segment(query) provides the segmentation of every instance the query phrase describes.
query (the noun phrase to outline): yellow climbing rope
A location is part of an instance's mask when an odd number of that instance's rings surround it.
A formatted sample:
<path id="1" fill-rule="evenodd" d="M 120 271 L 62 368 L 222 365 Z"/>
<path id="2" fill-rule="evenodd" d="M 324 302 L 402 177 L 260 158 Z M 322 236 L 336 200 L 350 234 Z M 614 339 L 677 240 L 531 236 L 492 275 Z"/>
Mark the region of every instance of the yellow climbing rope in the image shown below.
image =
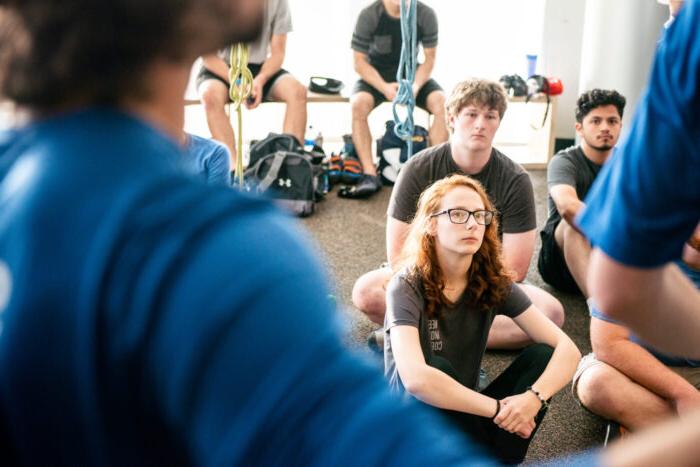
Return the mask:
<path id="1" fill-rule="evenodd" d="M 229 81 L 230 83 L 229 95 L 233 105 L 237 113 L 238 120 L 237 143 L 236 148 L 237 154 L 235 171 L 238 179 L 238 186 L 242 189 L 244 180 L 243 175 L 242 141 L 242 103 L 250 96 L 252 89 L 253 76 L 251 72 L 248 68 L 248 45 L 239 43 L 231 46 L 230 59 Z"/>

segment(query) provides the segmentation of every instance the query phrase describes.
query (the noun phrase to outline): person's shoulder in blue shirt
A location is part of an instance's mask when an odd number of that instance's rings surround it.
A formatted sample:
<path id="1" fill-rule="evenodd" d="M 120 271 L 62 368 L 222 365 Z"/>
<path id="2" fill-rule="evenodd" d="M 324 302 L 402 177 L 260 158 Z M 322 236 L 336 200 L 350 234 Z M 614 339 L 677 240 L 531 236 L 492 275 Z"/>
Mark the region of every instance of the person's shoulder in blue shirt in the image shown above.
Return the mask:
<path id="1" fill-rule="evenodd" d="M 43 121 L 21 132 L 10 147 L 12 163 L 0 172 L 0 261 L 11 276 L 11 294 L 2 312 L 0 343 L 0 410 L 23 462 L 41 466 L 61 458 L 67 465 L 169 465 L 302 464 L 335 465 L 343 463 L 374 464 L 386 459 L 405 464 L 486 462 L 476 449 L 414 405 L 404 406 L 392 398 L 380 373 L 349 355 L 340 342 L 323 272 L 298 226 L 266 201 L 253 199 L 232 190 L 193 182 L 181 169 L 179 146 L 156 131 L 121 112 L 84 111 Z M 381 436 L 367 437 L 379 419 L 399 421 L 383 427 Z M 104 147 L 105 137 L 117 143 Z"/>
<path id="2" fill-rule="evenodd" d="M 228 149 L 222 144 L 214 140 L 187 133 L 186 136 L 186 146 L 184 163 L 192 172 L 202 176 L 209 184 L 230 186 L 230 158 Z"/>

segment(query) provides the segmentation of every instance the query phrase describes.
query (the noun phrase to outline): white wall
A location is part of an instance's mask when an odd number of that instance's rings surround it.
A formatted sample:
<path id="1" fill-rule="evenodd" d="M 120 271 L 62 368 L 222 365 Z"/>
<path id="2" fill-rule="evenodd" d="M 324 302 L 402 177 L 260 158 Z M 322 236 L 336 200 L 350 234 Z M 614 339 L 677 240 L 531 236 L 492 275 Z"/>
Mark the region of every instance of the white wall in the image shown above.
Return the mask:
<path id="1" fill-rule="evenodd" d="M 579 94 L 579 83 L 581 52 L 583 32 L 583 22 L 586 0 L 547 0 L 545 10 L 545 17 L 543 29 L 543 74 L 561 79 L 563 83 L 564 91 L 558 98 L 558 104 L 555 119 L 555 138 L 573 138 L 575 134 L 574 127 L 575 120 L 574 115 L 575 103 Z"/>
<path id="2" fill-rule="evenodd" d="M 525 74 L 526 66 L 525 53 L 540 53 L 545 0 L 425 0 L 424 3 L 434 8 L 438 17 L 439 29 L 438 56 L 434 76 L 448 92 L 458 82 L 468 77 L 475 76 L 496 79 L 507 73 Z M 357 78 L 352 66 L 352 55 L 350 43 L 357 16 L 362 9 L 371 3 L 367 0 L 289 0 L 293 15 L 294 31 L 288 38 L 288 51 L 284 66 L 305 82 L 314 74 L 336 77 L 344 81 L 348 89 Z"/>
<path id="3" fill-rule="evenodd" d="M 616 89 L 627 97 L 627 102 L 623 123 L 628 123 L 633 116 L 635 108 L 648 79 L 650 67 L 663 24 L 668 17 L 668 8 L 650 0 L 588 0 L 586 4 L 580 68 L 580 82 L 579 87 L 581 91 L 597 87 Z"/>

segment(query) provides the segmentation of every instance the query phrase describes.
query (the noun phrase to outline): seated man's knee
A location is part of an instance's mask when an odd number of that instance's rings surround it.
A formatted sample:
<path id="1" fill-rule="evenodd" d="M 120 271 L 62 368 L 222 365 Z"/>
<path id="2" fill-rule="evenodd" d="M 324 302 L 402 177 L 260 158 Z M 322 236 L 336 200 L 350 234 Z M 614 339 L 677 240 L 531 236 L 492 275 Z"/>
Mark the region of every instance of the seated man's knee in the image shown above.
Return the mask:
<path id="1" fill-rule="evenodd" d="M 426 104 L 426 106 L 431 114 L 433 114 L 436 118 L 442 116 L 444 117 L 445 111 L 445 94 L 441 91 L 433 91 L 428 97 Z"/>
<path id="2" fill-rule="evenodd" d="M 373 98 L 369 94 L 361 93 L 353 95 L 350 101 L 351 106 L 352 118 L 355 119 L 366 119 L 372 110 L 373 108 Z"/>
<path id="3" fill-rule="evenodd" d="M 301 83 L 292 77 L 291 81 L 290 90 L 288 100 L 290 102 L 301 105 L 305 105 L 307 102 L 307 88 Z"/>
<path id="4" fill-rule="evenodd" d="M 376 319 L 383 320 L 386 305 L 385 300 L 385 290 L 382 282 L 374 270 L 358 278 L 353 287 L 352 294 L 352 302 L 357 308 L 369 316 L 374 322 L 376 317 Z"/>
<path id="5" fill-rule="evenodd" d="M 579 378 L 577 385 L 577 395 L 582 405 L 595 413 L 609 413 L 614 401 L 615 390 L 610 383 L 610 372 L 613 370 L 606 365 L 599 363 L 584 371 Z"/>
<path id="6" fill-rule="evenodd" d="M 227 100 L 226 92 L 223 86 L 218 86 L 205 82 L 200 89 L 200 99 L 206 112 L 217 111 L 224 111 Z"/>
<path id="7" fill-rule="evenodd" d="M 554 297 L 550 295 L 550 299 L 547 300 L 541 311 L 554 323 L 559 327 L 562 328 L 564 324 L 565 318 L 565 311 L 563 306 L 561 302 Z"/>

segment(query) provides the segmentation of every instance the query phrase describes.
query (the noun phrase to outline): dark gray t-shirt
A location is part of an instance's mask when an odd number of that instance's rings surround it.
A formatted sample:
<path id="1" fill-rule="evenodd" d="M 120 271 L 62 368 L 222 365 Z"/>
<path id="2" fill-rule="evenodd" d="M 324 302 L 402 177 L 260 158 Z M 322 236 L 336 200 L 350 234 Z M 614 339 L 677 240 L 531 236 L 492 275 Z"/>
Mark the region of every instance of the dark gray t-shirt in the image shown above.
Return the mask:
<path id="1" fill-rule="evenodd" d="M 396 73 L 399 64 L 402 42 L 400 19 L 391 17 L 386 11 L 382 0 L 378 0 L 363 9 L 358 17 L 351 43 L 351 48 L 368 56 L 370 64 L 378 71 L 385 81 L 390 82 L 396 81 Z M 434 10 L 421 2 L 417 2 L 417 43 L 422 44 L 424 48 L 433 48 L 437 46 L 438 38 L 438 27 L 437 18 Z"/>
<path id="2" fill-rule="evenodd" d="M 483 186 L 499 213 L 499 233 L 522 233 L 536 228 L 536 214 L 532 183 L 526 171 L 519 165 L 494 148 L 489 161 L 479 174 L 466 174 L 480 182 Z M 416 212 L 419 196 L 431 184 L 453 174 L 464 174 L 452 159 L 450 141 L 424 150 L 411 158 L 402 169 L 392 192 L 387 214 L 401 222 L 410 223 Z"/>
<path id="3" fill-rule="evenodd" d="M 441 307 L 434 317 L 429 317 L 425 311 L 423 292 L 420 280 L 410 276 L 405 269 L 393 277 L 387 288 L 387 307 L 385 316 L 384 327 L 386 334 L 384 351 L 385 367 L 385 375 L 388 379 L 393 390 L 404 391 L 398 374 L 391 346 L 390 334 L 393 327 L 403 325 L 417 327 L 422 350 L 427 363 L 431 362 L 434 355 L 448 360 L 457 373 L 459 383 L 472 389 L 477 387 L 479 370 L 485 349 L 488 335 L 494 317 L 499 314 L 514 318 L 526 310 L 531 304 L 530 300 L 517 284 L 512 284 L 510 292 L 503 303 L 498 307 L 489 311 L 476 310 L 464 304 L 464 295 L 456 302 L 454 307 Z"/>
<path id="4" fill-rule="evenodd" d="M 565 184 L 575 188 L 578 198 L 583 200 L 588 192 L 599 172 L 602 166 L 593 162 L 585 156 L 580 146 L 573 146 L 557 153 L 549 162 L 547 172 L 547 176 L 548 192 L 553 186 Z M 560 222 L 561 217 L 550 194 L 548 197 L 548 218 L 545 224 L 544 230 L 551 234 Z"/>

